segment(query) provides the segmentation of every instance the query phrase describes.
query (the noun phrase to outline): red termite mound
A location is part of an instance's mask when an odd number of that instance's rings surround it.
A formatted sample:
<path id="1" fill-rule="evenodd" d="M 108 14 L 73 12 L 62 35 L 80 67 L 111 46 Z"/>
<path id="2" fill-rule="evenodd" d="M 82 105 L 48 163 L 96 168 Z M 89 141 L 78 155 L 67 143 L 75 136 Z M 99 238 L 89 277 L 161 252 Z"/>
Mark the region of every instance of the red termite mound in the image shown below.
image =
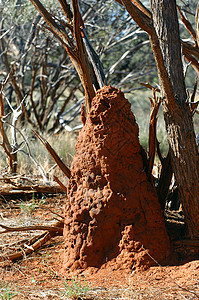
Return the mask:
<path id="1" fill-rule="evenodd" d="M 71 168 L 71 176 L 68 186 L 68 202 L 65 208 L 65 224 L 64 231 L 65 243 L 64 268 L 78 269 L 85 269 L 89 267 L 100 267 L 114 264 L 114 268 L 130 268 L 134 265 L 140 266 L 152 263 L 145 249 L 158 261 L 162 262 L 169 253 L 169 241 L 155 190 L 147 180 L 143 165 L 138 137 L 138 126 L 131 110 L 130 103 L 124 98 L 124 94 L 118 89 L 107 85 L 98 91 L 92 102 L 92 107 L 85 124 L 79 135 L 76 145 L 76 151 Z"/>

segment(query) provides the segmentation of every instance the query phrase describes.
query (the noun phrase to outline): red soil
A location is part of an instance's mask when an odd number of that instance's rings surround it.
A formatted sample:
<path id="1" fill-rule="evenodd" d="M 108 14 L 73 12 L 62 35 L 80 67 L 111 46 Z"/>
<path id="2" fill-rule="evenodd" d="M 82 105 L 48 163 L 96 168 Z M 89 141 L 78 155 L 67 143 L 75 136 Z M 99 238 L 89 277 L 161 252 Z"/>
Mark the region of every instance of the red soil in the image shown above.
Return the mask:
<path id="1" fill-rule="evenodd" d="M 143 164 L 138 136 L 138 127 L 128 101 L 120 90 L 109 86 L 107 86 L 98 91 L 92 103 L 92 107 L 84 126 L 79 135 L 76 145 L 76 153 L 71 168 L 71 177 L 68 187 L 68 202 L 65 208 L 65 221 L 64 236 L 65 240 L 64 269 L 85 269 L 89 267 L 93 267 L 102 269 L 114 266 L 114 269 L 129 269 L 135 266 L 150 266 L 152 262 L 147 252 L 160 262 L 164 261 L 170 251 L 169 239 L 166 232 L 162 214 L 155 190 L 147 180 L 146 174 L 143 169 Z"/>
<path id="2" fill-rule="evenodd" d="M 82 284 L 84 287 L 86 281 L 90 288 L 87 294 L 80 299 L 95 300 L 110 300 L 121 299 L 125 300 L 140 299 L 144 300 L 155 299 L 173 300 L 192 299 L 199 299 L 199 260 L 179 264 L 181 265 L 157 266 L 153 266 L 146 270 L 137 269 L 133 270 L 115 270 L 114 265 L 110 268 L 105 267 L 100 269 L 94 268 L 85 271 L 76 278 L 76 272 L 61 273 L 62 263 L 62 259 L 64 252 L 64 241 L 62 236 L 53 238 L 46 244 L 35 252 L 21 260 L 14 262 L 9 261 L 0 262 L 0 296 L 2 296 L 2 289 L 9 290 L 17 293 L 13 300 L 37 300 L 35 299 L 52 300 L 69 299 L 66 293 L 68 288 L 64 285 L 74 284 L 69 279 L 74 278 L 78 281 L 82 278 Z M 37 222 L 39 224 L 54 221 L 54 215 L 49 210 L 54 211 L 61 216 L 63 210 L 63 206 L 67 199 L 59 194 L 55 197 L 49 197 L 45 199 L 45 204 L 37 207 L 31 214 L 31 216 L 24 216 L 24 213 L 18 208 L 16 200 L 0 206 L 1 223 L 8 225 L 18 226 L 23 219 L 33 225 Z M 0 239 L 0 253 L 9 250 L 13 252 L 13 243 L 31 236 L 29 232 L 15 233 L 1 234 Z"/>

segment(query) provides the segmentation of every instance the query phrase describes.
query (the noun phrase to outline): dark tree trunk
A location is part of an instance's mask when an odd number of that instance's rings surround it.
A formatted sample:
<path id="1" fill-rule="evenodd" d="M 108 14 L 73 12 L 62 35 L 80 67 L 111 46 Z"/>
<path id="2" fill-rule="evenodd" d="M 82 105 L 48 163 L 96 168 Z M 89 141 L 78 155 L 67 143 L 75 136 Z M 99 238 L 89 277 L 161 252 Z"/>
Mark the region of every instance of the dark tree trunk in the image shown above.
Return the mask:
<path id="1" fill-rule="evenodd" d="M 159 40 L 160 47 L 162 52 L 164 62 L 170 81 L 175 99 L 175 103 L 171 103 L 169 98 L 163 103 L 165 120 L 171 157 L 172 165 L 180 194 L 180 198 L 182 203 L 188 229 L 188 232 L 191 237 L 199 237 L 199 179 L 199 172 L 198 168 L 199 164 L 199 157 L 195 139 L 192 117 L 189 107 L 186 101 L 187 96 L 185 87 L 182 63 L 181 54 L 181 50 L 178 21 L 177 17 L 176 2 L 175 0 L 151 0 L 154 27 Z M 166 86 L 162 84 L 162 90 L 163 94 L 168 94 L 166 90 Z"/>

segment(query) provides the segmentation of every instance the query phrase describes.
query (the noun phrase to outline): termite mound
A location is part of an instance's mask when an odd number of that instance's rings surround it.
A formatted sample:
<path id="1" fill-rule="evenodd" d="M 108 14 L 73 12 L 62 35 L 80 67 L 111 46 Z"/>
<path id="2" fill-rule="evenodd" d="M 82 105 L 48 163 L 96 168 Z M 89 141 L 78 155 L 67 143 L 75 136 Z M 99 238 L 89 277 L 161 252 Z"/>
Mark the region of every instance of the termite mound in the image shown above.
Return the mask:
<path id="1" fill-rule="evenodd" d="M 132 268 L 133 266 L 150 265 L 152 261 L 147 252 L 156 260 L 160 262 L 164 261 L 169 252 L 169 241 L 165 227 L 163 217 L 155 190 L 148 181 L 144 170 L 139 139 L 139 129 L 131 109 L 131 105 L 120 90 L 108 85 L 97 91 L 92 103 L 92 107 L 85 124 L 78 137 L 76 144 L 76 151 L 71 168 L 71 176 L 68 186 L 68 199 L 65 208 L 65 219 L 64 234 L 65 240 L 64 269 L 85 269 L 89 267 L 99 268 L 114 264 L 114 268 Z"/>

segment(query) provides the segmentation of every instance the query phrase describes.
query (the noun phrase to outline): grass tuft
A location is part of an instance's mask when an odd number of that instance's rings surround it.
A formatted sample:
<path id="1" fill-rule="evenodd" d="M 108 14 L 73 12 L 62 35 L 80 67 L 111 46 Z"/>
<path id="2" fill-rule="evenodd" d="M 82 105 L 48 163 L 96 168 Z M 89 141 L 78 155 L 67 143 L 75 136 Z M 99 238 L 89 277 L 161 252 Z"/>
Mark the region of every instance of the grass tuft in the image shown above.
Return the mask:
<path id="1" fill-rule="evenodd" d="M 82 299 L 82 297 L 85 297 L 87 293 L 90 289 L 90 285 L 81 277 L 80 279 L 78 276 L 73 276 L 72 274 L 72 279 L 70 280 L 70 284 L 65 282 L 64 285 L 66 289 L 65 295 L 68 295 L 71 299 L 75 300 Z"/>
<path id="2" fill-rule="evenodd" d="M 2 300 L 9 300 L 14 298 L 17 294 L 17 292 L 16 291 L 12 291 L 10 287 L 7 285 L 4 286 L 0 284 L 0 296 Z"/>

